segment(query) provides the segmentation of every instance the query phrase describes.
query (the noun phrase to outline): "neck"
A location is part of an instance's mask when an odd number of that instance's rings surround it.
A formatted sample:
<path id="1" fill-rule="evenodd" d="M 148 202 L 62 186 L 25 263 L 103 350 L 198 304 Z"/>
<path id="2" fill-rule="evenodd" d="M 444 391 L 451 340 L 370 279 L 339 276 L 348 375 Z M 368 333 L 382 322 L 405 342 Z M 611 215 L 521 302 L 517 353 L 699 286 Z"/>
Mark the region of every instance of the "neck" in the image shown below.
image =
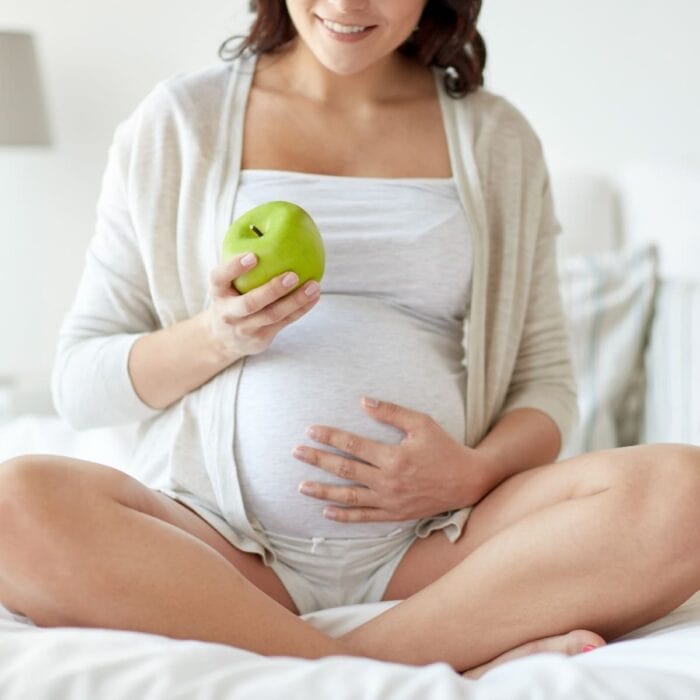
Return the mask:
<path id="1" fill-rule="evenodd" d="M 289 91 L 318 103 L 327 108 L 348 111 L 363 111 L 387 102 L 417 96 L 417 85 L 420 90 L 433 90 L 431 72 L 413 61 L 395 52 L 374 63 L 358 73 L 343 75 L 333 72 L 321 63 L 302 41 L 297 37 L 278 53 L 270 57 L 270 61 L 277 62 L 284 76 L 284 84 Z"/>

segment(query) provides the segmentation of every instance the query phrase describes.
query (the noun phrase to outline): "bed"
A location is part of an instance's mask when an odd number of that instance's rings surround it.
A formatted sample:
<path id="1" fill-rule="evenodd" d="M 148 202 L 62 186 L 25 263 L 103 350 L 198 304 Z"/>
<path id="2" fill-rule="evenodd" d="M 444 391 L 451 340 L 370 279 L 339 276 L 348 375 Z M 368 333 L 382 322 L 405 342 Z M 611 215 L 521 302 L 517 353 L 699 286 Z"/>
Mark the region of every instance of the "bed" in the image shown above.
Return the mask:
<path id="1" fill-rule="evenodd" d="M 566 698 L 628 698 L 637 700 L 686 699 L 700 698 L 700 591 L 672 613 L 597 650 L 573 657 L 550 653 L 534 655 L 502 664 L 475 681 L 463 678 L 444 662 L 419 667 L 341 656 L 312 661 L 286 657 L 267 657 L 224 645 L 171 639 L 154 635 L 102 629 L 40 628 L 0 607 L 0 696 L 2 700 L 113 699 L 237 698 L 375 698 L 383 700 L 467 699 Z M 129 456 L 135 432 L 132 426 L 76 432 L 54 415 L 25 414 L 0 426 L 0 461 L 22 453 L 53 453 L 93 460 L 129 471 Z M 307 622 L 337 637 L 398 603 L 393 601 L 328 609 L 302 616 Z"/>
<path id="2" fill-rule="evenodd" d="M 287 657 L 268 657 L 222 645 L 105 629 L 40 628 L 0 607 L 0 699 L 9 700 L 178 699 L 375 698 L 379 700 L 472 699 L 482 700 L 589 699 L 700 700 L 700 591 L 671 613 L 594 651 L 572 657 L 546 652 L 503 663 L 476 680 L 465 679 L 444 662 L 418 667 L 340 656 L 313 661 Z M 700 444 L 700 352 L 675 352 L 688 346 L 700 325 L 700 285 L 693 257 L 679 254 L 697 244 L 696 204 L 700 173 L 684 174 L 645 168 L 630 172 L 619 185 L 624 197 L 608 182 L 576 173 L 559 172 L 553 181 L 555 198 L 565 233 L 560 245 L 562 294 L 578 349 L 596 351 L 575 357 L 582 423 L 564 454 L 635 442 L 679 441 Z M 133 474 L 130 456 L 136 433 L 135 425 L 75 432 L 54 414 L 31 411 L 19 395 L 14 416 L 0 425 L 0 461 L 25 453 L 53 453 L 97 461 Z M 398 603 L 394 601 L 329 609 L 303 616 L 307 622 L 337 637 Z M 638 321 L 626 325 L 627 333 L 607 333 L 605 319 L 622 315 Z M 594 292 L 599 302 L 595 308 L 585 303 Z M 626 222 L 625 232 L 616 227 L 621 219 Z M 654 242 L 656 251 L 643 247 Z"/>

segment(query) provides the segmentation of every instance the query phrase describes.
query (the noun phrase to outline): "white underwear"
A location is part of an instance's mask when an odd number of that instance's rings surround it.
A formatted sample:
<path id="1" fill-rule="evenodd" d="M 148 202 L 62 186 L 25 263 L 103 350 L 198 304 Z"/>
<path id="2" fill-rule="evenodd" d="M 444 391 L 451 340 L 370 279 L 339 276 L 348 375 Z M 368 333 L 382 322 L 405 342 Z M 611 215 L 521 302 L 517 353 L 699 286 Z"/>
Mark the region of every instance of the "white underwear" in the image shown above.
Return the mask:
<path id="1" fill-rule="evenodd" d="M 369 538 L 329 539 L 318 537 L 303 539 L 269 532 L 265 532 L 276 555 L 276 561 L 269 566 L 281 580 L 302 615 L 319 610 L 340 606 L 382 601 L 385 591 L 394 573 L 405 554 L 418 537 L 412 530 L 389 533 L 389 535 Z"/>

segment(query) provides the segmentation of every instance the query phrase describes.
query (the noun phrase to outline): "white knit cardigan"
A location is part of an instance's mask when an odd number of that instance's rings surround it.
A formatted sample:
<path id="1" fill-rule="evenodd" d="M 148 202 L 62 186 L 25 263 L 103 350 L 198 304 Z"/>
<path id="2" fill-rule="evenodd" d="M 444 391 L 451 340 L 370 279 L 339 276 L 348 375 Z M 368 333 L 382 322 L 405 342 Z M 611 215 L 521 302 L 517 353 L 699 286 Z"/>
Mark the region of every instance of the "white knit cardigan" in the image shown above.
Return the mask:
<path id="1" fill-rule="evenodd" d="M 139 440 L 133 458 L 143 481 L 151 487 L 195 494 L 199 501 L 222 513 L 236 532 L 239 548 L 268 556 L 266 538 L 255 529 L 244 509 L 233 458 L 235 397 L 243 359 L 167 409 L 158 412 L 145 405 L 135 393 L 127 371 L 128 353 L 139 336 L 192 317 L 208 305 L 208 273 L 218 264 L 222 237 L 230 225 L 240 170 L 244 116 L 255 63 L 254 56 L 162 81 L 117 129 L 109 155 L 98 204 L 96 230 L 86 254 L 86 263 L 75 301 L 61 328 L 52 379 L 53 398 L 58 412 L 69 424 L 81 428 L 140 421 Z M 555 218 L 547 170 L 540 141 L 522 114 L 503 98 L 481 88 L 461 100 L 447 97 L 439 71 L 434 72 L 454 176 L 473 235 L 474 268 L 470 309 L 465 313 L 466 445 L 476 445 L 502 414 L 520 406 L 539 409 L 553 418 L 565 440 L 576 419 L 576 398 L 568 338 L 559 295 L 554 242 L 560 228 Z M 469 507 L 420 521 L 416 531 L 423 537 L 441 527 L 452 542 L 461 535 Z"/>

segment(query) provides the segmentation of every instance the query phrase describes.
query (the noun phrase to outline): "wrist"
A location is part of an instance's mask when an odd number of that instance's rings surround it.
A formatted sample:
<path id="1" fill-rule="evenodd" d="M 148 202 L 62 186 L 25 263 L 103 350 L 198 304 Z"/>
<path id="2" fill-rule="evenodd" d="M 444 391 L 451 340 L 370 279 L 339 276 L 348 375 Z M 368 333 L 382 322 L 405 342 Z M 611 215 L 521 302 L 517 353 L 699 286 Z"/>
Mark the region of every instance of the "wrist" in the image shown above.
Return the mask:
<path id="1" fill-rule="evenodd" d="M 204 340 L 205 356 L 212 367 L 218 371 L 220 371 L 233 364 L 243 356 L 241 353 L 234 350 L 222 340 L 215 330 L 213 318 L 209 308 L 191 319 L 199 326 L 201 336 Z"/>
<path id="2" fill-rule="evenodd" d="M 456 482 L 452 486 L 452 494 L 455 501 L 454 510 L 473 505 L 479 501 L 496 485 L 497 465 L 491 454 L 476 448 L 463 446 L 463 462 L 458 472 L 459 476 Z"/>
<path id="3" fill-rule="evenodd" d="M 475 480 L 478 492 L 478 501 L 482 498 L 504 480 L 505 476 L 502 472 L 502 463 L 497 456 L 487 449 L 477 447 L 472 449 L 474 466 Z"/>

